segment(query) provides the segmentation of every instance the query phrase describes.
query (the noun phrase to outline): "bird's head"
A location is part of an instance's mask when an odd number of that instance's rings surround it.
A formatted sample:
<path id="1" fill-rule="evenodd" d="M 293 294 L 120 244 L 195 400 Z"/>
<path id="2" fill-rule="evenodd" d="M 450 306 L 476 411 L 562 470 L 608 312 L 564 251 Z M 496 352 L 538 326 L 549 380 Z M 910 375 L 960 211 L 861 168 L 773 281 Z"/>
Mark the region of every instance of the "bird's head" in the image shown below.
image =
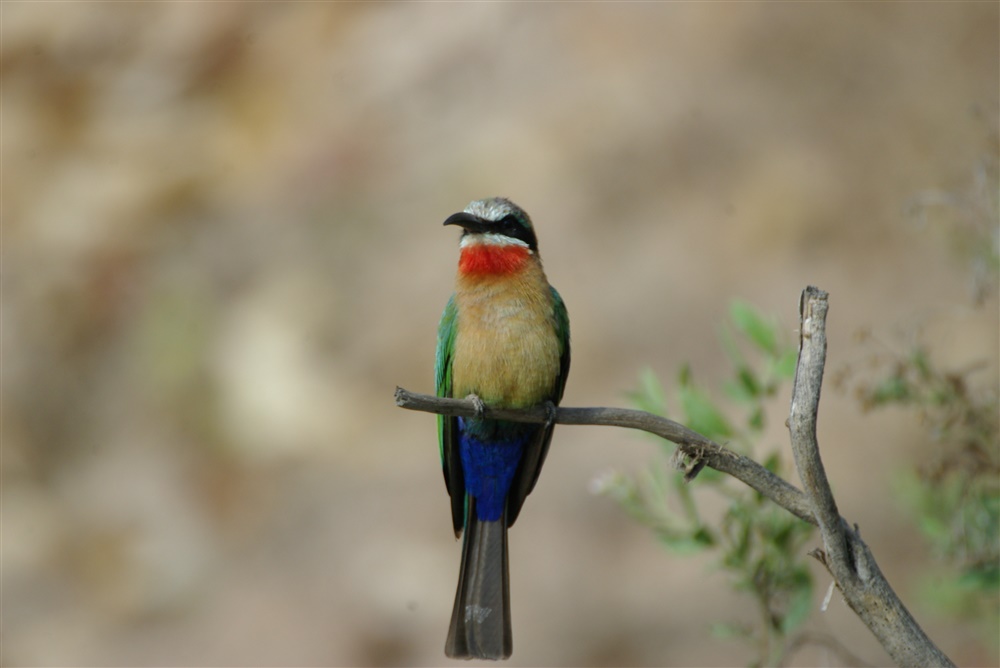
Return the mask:
<path id="1" fill-rule="evenodd" d="M 507 245 L 523 246 L 533 253 L 537 253 L 537 241 L 530 218 L 526 212 L 508 199 L 498 197 L 472 201 L 463 212 L 451 215 L 445 220 L 444 225 L 458 225 L 463 228 L 462 243 L 463 247 L 474 244 Z"/>
<path id="2" fill-rule="evenodd" d="M 464 211 L 448 216 L 443 225 L 460 225 L 463 229 L 460 246 L 459 274 L 471 277 L 503 276 L 518 273 L 531 262 L 538 262 L 536 237 L 529 217 L 525 211 L 506 198 L 489 198 L 471 202 Z"/>

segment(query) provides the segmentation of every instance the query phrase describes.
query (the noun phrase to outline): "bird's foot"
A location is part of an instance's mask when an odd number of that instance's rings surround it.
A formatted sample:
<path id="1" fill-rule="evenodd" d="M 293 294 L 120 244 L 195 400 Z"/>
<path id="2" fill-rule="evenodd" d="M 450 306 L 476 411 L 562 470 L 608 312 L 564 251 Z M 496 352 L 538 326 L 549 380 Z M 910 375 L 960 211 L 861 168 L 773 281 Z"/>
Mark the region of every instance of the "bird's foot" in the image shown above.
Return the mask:
<path id="1" fill-rule="evenodd" d="M 485 416 L 486 404 L 478 395 L 471 393 L 465 398 L 473 402 L 476 413 L 475 418 L 478 419 L 483 419 Z"/>
<path id="2" fill-rule="evenodd" d="M 547 400 L 544 405 L 546 412 L 546 419 L 545 426 L 548 430 L 553 427 L 556 421 L 557 415 L 557 408 L 554 402 Z"/>

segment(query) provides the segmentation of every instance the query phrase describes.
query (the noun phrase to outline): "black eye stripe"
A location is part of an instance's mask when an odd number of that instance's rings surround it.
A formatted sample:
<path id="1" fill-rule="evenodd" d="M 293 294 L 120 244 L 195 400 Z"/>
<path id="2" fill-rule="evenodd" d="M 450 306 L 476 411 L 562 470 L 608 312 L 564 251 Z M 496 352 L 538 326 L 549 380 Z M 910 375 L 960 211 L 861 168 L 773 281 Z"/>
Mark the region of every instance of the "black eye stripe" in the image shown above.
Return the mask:
<path id="1" fill-rule="evenodd" d="M 527 244 L 532 251 L 537 250 L 537 241 L 534 233 L 532 229 L 523 225 L 513 214 L 509 214 L 496 221 L 498 232 L 506 236 L 523 241 Z"/>

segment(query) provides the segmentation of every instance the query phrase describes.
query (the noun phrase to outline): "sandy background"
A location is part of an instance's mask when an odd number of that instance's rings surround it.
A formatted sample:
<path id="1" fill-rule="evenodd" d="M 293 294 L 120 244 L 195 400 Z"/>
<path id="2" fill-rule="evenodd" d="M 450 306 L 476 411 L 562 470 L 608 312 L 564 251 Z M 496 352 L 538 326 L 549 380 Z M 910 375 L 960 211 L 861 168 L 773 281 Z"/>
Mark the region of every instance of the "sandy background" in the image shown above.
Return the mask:
<path id="1" fill-rule="evenodd" d="M 994 153 L 1000 71 L 996 3 L 741 3 L 595 4 L 6 2 L 2 4 L 2 395 L 3 665 L 440 665 L 458 566 L 431 416 L 394 408 L 393 387 L 431 391 L 436 323 L 453 281 L 458 234 L 440 223 L 475 197 L 508 195 L 533 215 L 548 273 L 571 310 L 574 349 L 565 405 L 621 405 L 645 365 L 669 382 L 684 361 L 708 387 L 723 379 L 727 366 L 716 334 L 731 299 L 741 297 L 777 314 L 792 337 L 800 289 L 812 283 L 831 292 L 829 368 L 866 357 L 852 334 L 868 326 L 893 346 L 918 322 L 949 369 L 986 359 L 979 381 L 996 382 L 998 349 L 996 297 L 971 310 L 968 274 L 948 251 L 945 228 L 904 215 L 908 201 L 930 188 L 968 194 L 982 156 Z M 741 644 L 711 638 L 711 621 L 753 621 L 753 602 L 732 593 L 710 562 L 671 556 L 609 500 L 589 493 L 590 480 L 610 468 L 634 472 L 657 453 L 650 441 L 621 431 L 560 427 L 538 487 L 510 536 L 515 654 L 509 665 L 744 665 L 752 654 Z M 858 523 L 890 579 L 946 652 L 966 666 L 993 661 L 968 627 L 916 607 L 914 584 L 933 558 L 887 487 L 894 472 L 917 461 L 929 442 L 903 410 L 861 416 L 851 395 L 827 389 L 820 417 L 820 438 L 843 515 Z M 809 625 L 834 635 L 873 665 L 889 659 L 842 601 Z M 786 452 L 784 396 L 775 401 L 770 443 Z M 837 658 L 812 647 L 792 659 L 798 665 L 837 665 Z M 817 605 L 828 581 L 817 567 Z"/>

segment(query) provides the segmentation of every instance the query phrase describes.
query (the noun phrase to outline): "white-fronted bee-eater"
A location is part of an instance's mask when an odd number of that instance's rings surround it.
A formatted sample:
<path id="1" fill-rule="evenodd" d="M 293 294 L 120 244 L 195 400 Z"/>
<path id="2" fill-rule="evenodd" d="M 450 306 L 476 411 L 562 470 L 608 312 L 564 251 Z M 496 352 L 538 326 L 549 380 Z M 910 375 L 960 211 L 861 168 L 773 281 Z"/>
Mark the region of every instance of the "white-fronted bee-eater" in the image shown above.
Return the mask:
<path id="1" fill-rule="evenodd" d="M 560 294 L 549 284 L 544 273 L 531 220 L 523 210 L 505 198 L 493 198 L 473 201 L 464 211 L 448 217 L 444 224 L 462 227 L 455 292 L 447 303 L 439 327 L 436 360 L 437 396 L 463 398 L 474 394 L 488 407 L 519 408 L 547 404 L 554 409 L 562 397 L 570 364 L 569 320 Z M 456 536 L 464 533 L 461 568 L 445 653 L 453 658 L 507 659 L 512 653 L 512 643 L 508 564 L 507 530 L 515 521 L 528 494 L 534 489 L 551 440 L 553 425 L 473 418 L 438 416 L 440 451 Z"/>

